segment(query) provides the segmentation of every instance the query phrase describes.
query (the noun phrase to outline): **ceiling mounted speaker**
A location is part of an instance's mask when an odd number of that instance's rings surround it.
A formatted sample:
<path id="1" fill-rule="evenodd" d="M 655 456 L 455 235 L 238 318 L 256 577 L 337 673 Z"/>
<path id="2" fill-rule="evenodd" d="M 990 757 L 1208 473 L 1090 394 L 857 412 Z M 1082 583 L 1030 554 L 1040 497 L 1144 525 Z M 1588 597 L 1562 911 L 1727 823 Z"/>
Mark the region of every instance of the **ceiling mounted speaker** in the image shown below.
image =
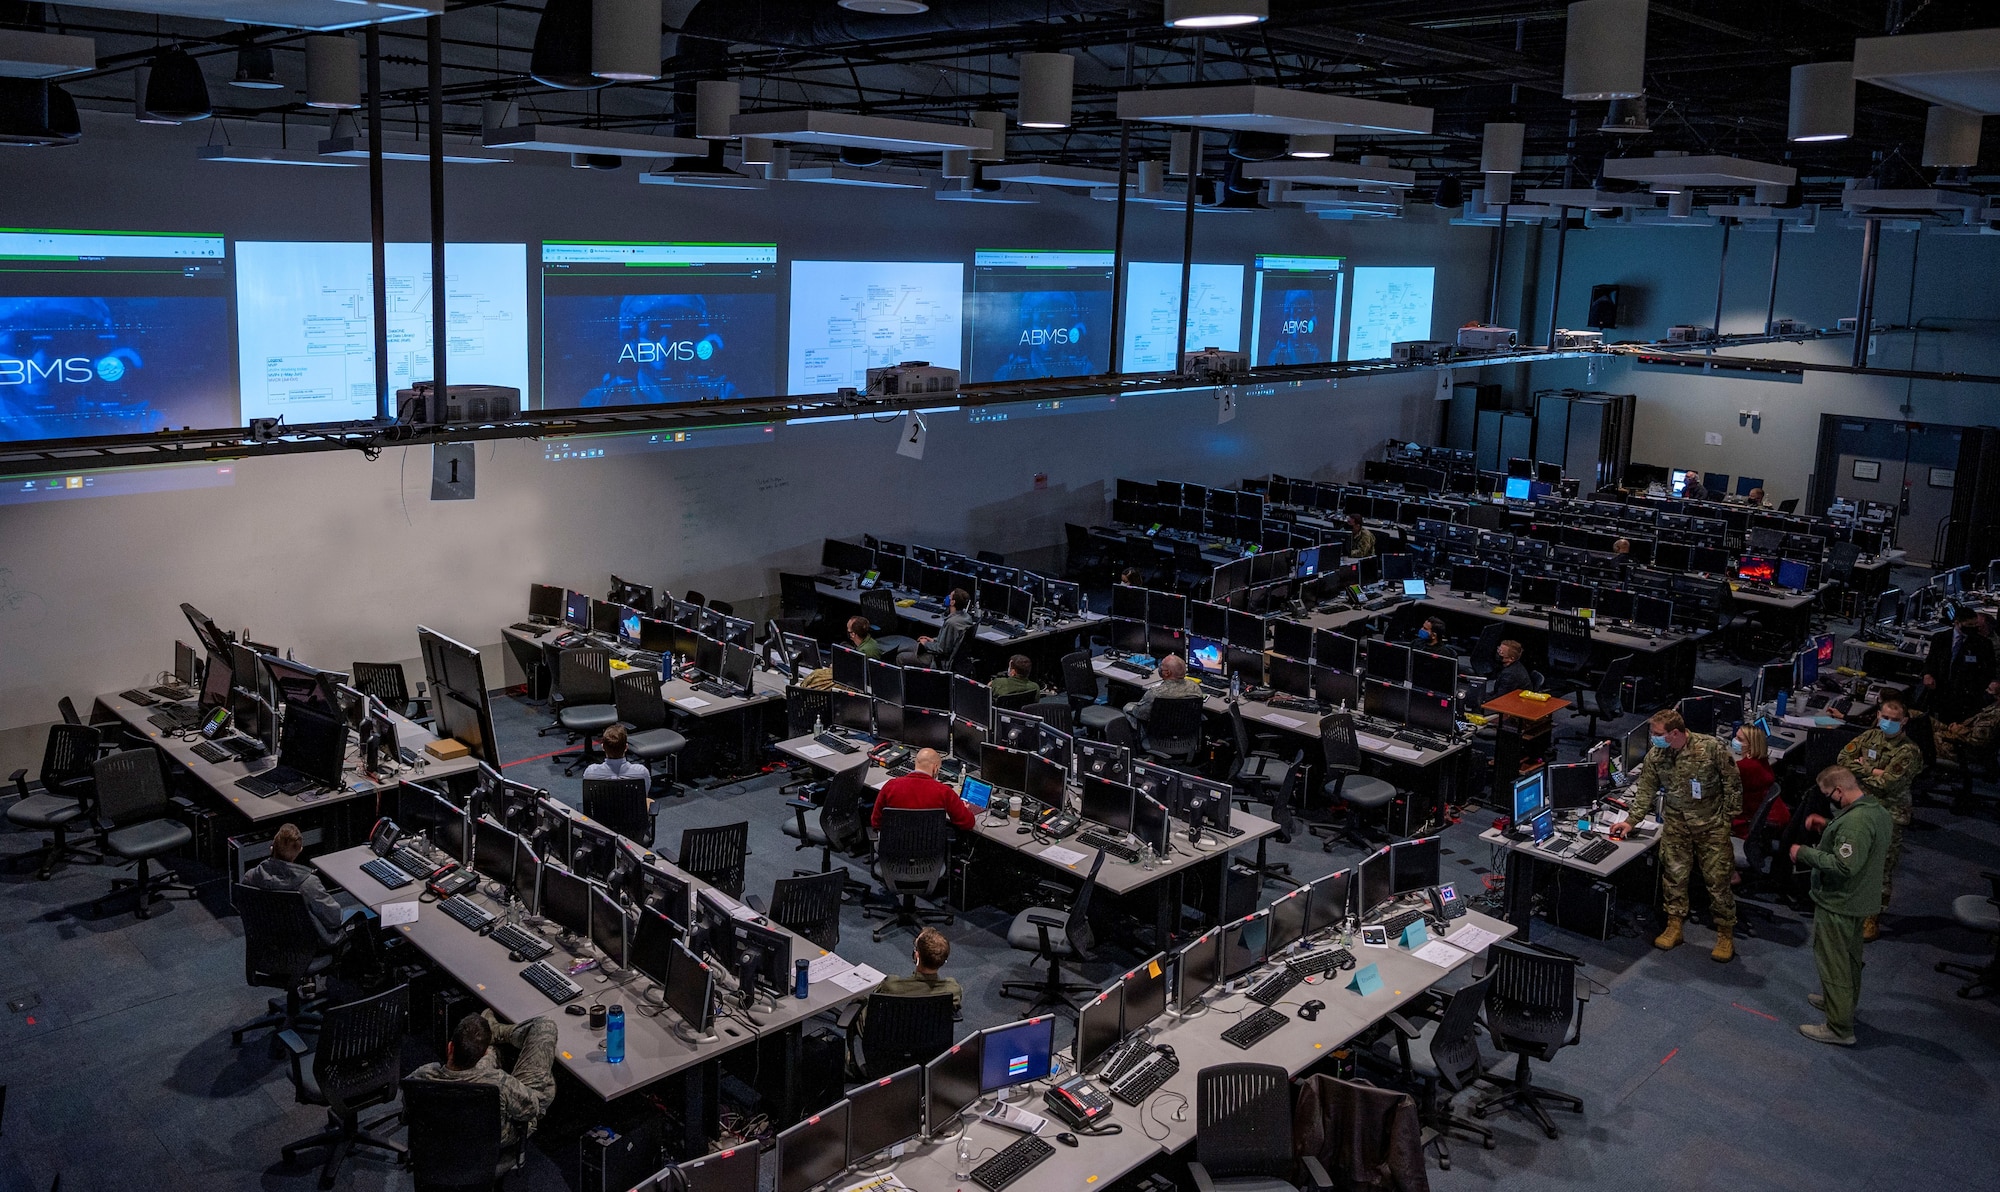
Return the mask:
<path id="1" fill-rule="evenodd" d="M 0 76 L 0 145 L 45 146 L 72 143 L 81 135 L 74 101 L 60 88 L 39 79 Z"/>
<path id="2" fill-rule="evenodd" d="M 283 88 L 283 84 L 276 79 L 273 50 L 267 46 L 250 46 L 238 50 L 235 75 L 229 85 L 241 88 L 267 90 Z"/>
<path id="3" fill-rule="evenodd" d="M 530 59 L 529 74 L 538 81 L 553 88 L 575 90 L 594 89 L 608 85 L 608 81 L 592 74 L 593 16 L 591 0 L 547 0 L 536 33 Z"/>
<path id="4" fill-rule="evenodd" d="M 1337 143 L 1337 137 L 1332 134 L 1294 134 L 1289 139 L 1289 155 L 1295 158 L 1306 159 L 1323 159 L 1331 157 Z"/>
<path id="5" fill-rule="evenodd" d="M 1171 133 L 1167 170 L 1169 174 L 1178 177 L 1186 177 L 1192 170 L 1193 149 L 1192 132 L 1188 130 L 1181 130 Z"/>
<path id="6" fill-rule="evenodd" d="M 1854 134 L 1855 96 L 1852 62 L 1827 62 L 1801 65 L 1791 70 L 1788 128 L 1788 140 L 1795 142 L 1843 141 Z"/>
<path id="7" fill-rule="evenodd" d="M 855 146 L 842 146 L 839 151 L 839 161 L 846 166 L 865 167 L 879 165 L 883 158 L 883 152 L 879 149 Z"/>
<path id="8" fill-rule="evenodd" d="M 972 173 L 972 165 L 971 150 L 946 149 L 942 153 L 941 177 L 948 179 L 958 179 L 969 178 Z"/>
<path id="9" fill-rule="evenodd" d="M 1983 116 L 1941 106 L 1934 106 L 1929 109 L 1923 146 L 1921 164 L 1926 167 L 1971 167 L 1978 164 L 1983 126 Z"/>
<path id="10" fill-rule="evenodd" d="M 1138 162 L 1138 189 L 1140 193 L 1153 194 L 1165 190 L 1166 163 L 1156 159 L 1147 159 Z"/>
<path id="11" fill-rule="evenodd" d="M 740 84 L 732 79 L 697 81 L 696 87 L 695 136 L 700 139 L 723 140 L 732 138 L 731 125 L 740 109 Z"/>
<path id="12" fill-rule="evenodd" d="M 1233 27 L 1263 22 L 1269 18 L 1268 0 L 1164 0 L 1164 23 L 1169 27 L 1183 29 L 1208 29 Z"/>
<path id="13" fill-rule="evenodd" d="M 591 73 L 595 78 L 612 82 L 652 81 L 661 75 L 661 0 L 591 0 Z"/>
<path id="14" fill-rule="evenodd" d="M 306 37 L 307 69 L 307 106 L 328 109 L 358 109 L 362 103 L 360 48 L 356 41 L 344 35 L 326 34 Z"/>
<path id="15" fill-rule="evenodd" d="M 746 137 L 741 140 L 741 163 L 746 166 L 757 165 L 769 165 L 774 159 L 775 142 L 764 138 Z"/>
<path id="16" fill-rule="evenodd" d="M 1515 174 L 1521 172 L 1525 130 L 1525 125 L 1518 123 L 1488 123 L 1483 126 L 1481 172 L 1487 174 Z"/>
<path id="17" fill-rule="evenodd" d="M 1462 183 L 1456 176 L 1445 176 L 1440 182 L 1433 202 L 1436 207 L 1447 209 L 1461 207 L 1465 202 Z"/>
<path id="18" fill-rule="evenodd" d="M 1022 128 L 1061 129 L 1071 125 L 1075 59 L 1063 53 L 1029 53 L 1019 56 L 1019 90 L 1016 121 Z"/>
<path id="19" fill-rule="evenodd" d="M 1616 135 L 1634 135 L 1649 134 L 1651 130 L 1647 115 L 1646 99 L 1642 96 L 1628 99 L 1618 99 L 1610 102 L 1607 113 L 1599 131 Z"/>
<path id="20" fill-rule="evenodd" d="M 1488 208 L 1494 208 L 1510 202 L 1514 181 L 1512 173 L 1499 172 L 1484 174 L 1484 191 Z"/>
<path id="21" fill-rule="evenodd" d="M 972 125 L 986 130 L 992 134 L 994 147 L 990 149 L 976 149 L 971 152 L 974 163 L 997 164 L 1005 162 L 1006 120 L 1004 113 L 996 111 L 975 111 L 969 120 Z"/>
<path id="22" fill-rule="evenodd" d="M 1574 101 L 1629 99 L 1643 95 L 1648 0 L 1579 0 L 1568 7 L 1563 98 Z"/>
<path id="23" fill-rule="evenodd" d="M 152 58 L 143 103 L 148 112 L 173 122 L 185 122 L 206 119 L 212 115 L 212 107 L 204 78 L 197 60 L 181 49 L 175 47 Z"/>

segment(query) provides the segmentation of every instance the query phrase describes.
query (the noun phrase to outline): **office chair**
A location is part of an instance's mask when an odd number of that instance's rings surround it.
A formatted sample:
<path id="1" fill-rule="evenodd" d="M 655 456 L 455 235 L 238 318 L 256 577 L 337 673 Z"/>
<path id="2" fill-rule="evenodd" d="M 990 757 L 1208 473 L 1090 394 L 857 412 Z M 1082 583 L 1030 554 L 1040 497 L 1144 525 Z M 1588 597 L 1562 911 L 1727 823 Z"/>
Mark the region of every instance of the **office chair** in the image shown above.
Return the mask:
<path id="1" fill-rule="evenodd" d="M 1449 1142 L 1453 1132 L 1478 1135 L 1485 1149 L 1496 1148 L 1495 1132 L 1453 1112 L 1453 1097 L 1484 1078 L 1486 1063 L 1477 1038 L 1478 1022 L 1491 979 L 1476 981 L 1451 993 L 1439 1014 L 1416 1025 L 1394 1011 L 1386 1016 L 1396 1032 L 1378 1042 L 1377 1051 L 1393 1037 L 1395 1054 L 1405 1082 L 1421 1086 L 1420 1112 L 1430 1144 L 1435 1145 L 1441 1170 L 1451 1169 Z"/>
<path id="2" fill-rule="evenodd" d="M 1117 745 L 1134 752 L 1138 751 L 1138 732 L 1132 720 L 1121 712 L 1115 720 L 1107 722 L 1104 729 L 1104 739 L 1106 743 Z"/>
<path id="3" fill-rule="evenodd" d="M 1598 721 L 1602 719 L 1614 721 L 1626 713 L 1624 702 L 1624 686 L 1634 658 L 1631 654 L 1612 659 L 1594 689 L 1581 688 L 1576 692 L 1577 704 L 1570 711 L 1571 719 L 1581 715 L 1587 719 L 1587 738 L 1594 741 L 1598 735 Z"/>
<path id="4" fill-rule="evenodd" d="M 823 728 L 831 723 L 832 691 L 828 689 L 817 689 L 791 684 L 786 689 L 787 738 L 803 737 L 813 733 L 815 722 Z"/>
<path id="5" fill-rule="evenodd" d="M 868 1080 L 879 1080 L 912 1065 L 926 1064 L 949 1049 L 954 1041 L 955 1008 L 950 993 L 915 996 L 897 996 L 872 993 L 860 1007 L 858 1037 L 851 1020 L 847 1025 L 848 1051 Z"/>
<path id="6" fill-rule="evenodd" d="M 745 877 L 745 859 L 747 855 L 748 820 L 733 824 L 683 830 L 679 852 L 673 863 L 688 874 L 737 898 L 741 898 Z"/>
<path id="7" fill-rule="evenodd" d="M 568 777 L 601 759 L 595 743 L 600 733 L 618 720 L 608 652 L 600 647 L 563 650 L 559 655 L 555 696 L 557 700 L 557 725 L 573 739 L 582 736 L 583 748 L 579 751 L 565 751 L 553 755 L 552 760 L 574 759 L 564 772 Z"/>
<path id="8" fill-rule="evenodd" d="M 724 616 L 734 616 L 733 604 L 717 599 L 711 599 L 705 607 Z"/>
<path id="9" fill-rule="evenodd" d="M 1547 1111 L 1550 1105 L 1582 1114 L 1583 1102 L 1579 1097 L 1534 1085 L 1530 1060 L 1550 1061 L 1563 1048 L 1580 1041 L 1581 1019 L 1589 994 L 1576 977 L 1578 961 L 1503 940 L 1492 945 L 1488 995 L 1485 1003 L 1487 1027 L 1498 1049 L 1517 1055 L 1516 1073 L 1511 1081 L 1494 1078 L 1505 1087 L 1479 1101 L 1473 1108 L 1474 1116 L 1483 1119 L 1500 1108 L 1519 1108 L 1536 1119 L 1550 1140 L 1559 1133 Z"/>
<path id="10" fill-rule="evenodd" d="M 317 1030 L 322 1016 L 309 1010 L 305 990 L 335 962 L 329 944 L 324 941 L 304 894 L 297 891 L 266 890 L 238 883 L 232 887 L 232 901 L 244 927 L 245 980 L 249 986 L 284 990 L 284 998 L 268 998 L 266 1014 L 231 1030 L 232 1043 L 240 1045 L 246 1033 L 272 1026 L 286 1031 Z"/>
<path id="11" fill-rule="evenodd" d="M 884 808 L 872 871 L 896 902 L 889 906 L 865 905 L 864 917 L 890 920 L 874 930 L 872 939 L 879 942 L 897 930 L 908 928 L 914 933 L 931 924 L 951 925 L 956 919 L 951 912 L 917 907 L 916 897 L 932 898 L 950 867 L 951 830 L 947 813 L 942 809 Z"/>
<path id="12" fill-rule="evenodd" d="M 1292 1096 L 1287 1071 L 1282 1066 L 1253 1063 L 1230 1063 L 1203 1067 L 1197 1075 L 1195 1157 L 1189 1164 L 1189 1178 L 1200 1192 L 1289 1192 L 1297 1188 L 1293 1176 L 1303 1166 L 1313 1189 L 1330 1189 L 1334 1186 L 1315 1156 L 1295 1158 Z"/>
<path id="13" fill-rule="evenodd" d="M 810 576 L 793 573 L 779 572 L 780 614 L 776 619 L 781 631 L 815 637 L 821 613 L 816 580 Z"/>
<path id="14" fill-rule="evenodd" d="M 678 771 L 678 757 L 688 744 L 687 738 L 670 727 L 670 712 L 661 691 L 658 673 L 648 669 L 634 669 L 619 677 L 613 684 L 616 716 L 628 729 L 627 754 L 645 764 L 650 772 L 654 764 L 664 759 L 668 766 L 665 790 L 658 792 L 663 798 L 676 792 Z"/>
<path id="15" fill-rule="evenodd" d="M 1045 881 L 1038 883 L 1060 905 L 1067 903 L 1067 910 L 1044 906 L 1031 907 L 1019 913 L 1008 929 L 1007 944 L 1017 951 L 1032 951 L 1049 965 L 1045 980 L 1002 982 L 999 995 L 1031 1002 L 1031 1012 L 1045 1005 L 1076 1012 L 1072 995 L 1088 997 L 1098 992 L 1095 984 L 1063 981 L 1062 957 L 1087 961 L 1096 941 L 1089 920 L 1090 906 L 1107 853 L 1098 852 L 1082 887 L 1073 893 L 1059 883 Z"/>
<path id="16" fill-rule="evenodd" d="M 1468 659 L 1472 670 L 1483 676 L 1490 677 L 1498 672 L 1497 650 L 1509 630 L 1506 624 L 1497 622 L 1485 625 Z"/>
<path id="17" fill-rule="evenodd" d="M 185 824 L 173 818 L 158 753 L 149 747 L 118 752 L 98 759 L 93 765 L 99 816 L 111 826 L 102 838 L 106 852 L 138 865 L 136 878 L 113 880 L 111 892 L 91 905 L 100 914 L 103 904 L 127 891 L 137 894 L 137 917 L 149 918 L 151 902 L 173 895 L 195 897 L 195 887 L 179 882 L 174 872 L 163 867 L 157 875 L 149 873 L 150 862 L 192 844 L 194 832 Z"/>
<path id="18" fill-rule="evenodd" d="M 1005 556 L 999 553 L 987 550 L 977 550 L 974 558 L 979 562 L 997 566 L 1005 566 Z"/>
<path id="19" fill-rule="evenodd" d="M 684 602 L 699 608 L 708 607 L 708 600 L 703 594 L 696 590 L 690 589 L 685 592 Z"/>
<path id="20" fill-rule="evenodd" d="M 520 1166 L 521 1147 L 504 1145 L 504 1124 L 498 1086 L 482 1083 L 404 1078 L 400 1085 L 404 1118 L 408 1126 L 408 1164 L 417 1190 L 497 1188 L 503 1178 Z"/>
<path id="21" fill-rule="evenodd" d="M 1039 700 L 1039 692 L 1020 692 L 1008 695 L 995 695 L 991 697 L 992 706 L 1006 710 L 1018 711 L 1027 707 L 1029 703 Z"/>
<path id="22" fill-rule="evenodd" d="M 1759 902 L 1749 899 L 1746 895 L 1754 880 L 1764 877 L 1766 865 L 1774 854 L 1772 833 L 1768 829 L 1769 817 L 1776 801 L 1782 796 L 1783 783 L 1774 781 L 1748 821 L 1744 839 L 1730 835 L 1734 869 L 1745 878 L 1734 894 L 1738 910 L 1745 913 L 1738 916 L 1737 929 L 1747 936 L 1756 935 L 1751 915 L 1761 915 L 1768 919 L 1774 919 L 1773 911 Z"/>
<path id="23" fill-rule="evenodd" d="M 58 708 L 62 723 L 70 725 L 80 725 L 84 723 L 78 714 L 71 698 L 67 696 L 62 696 L 57 700 Z"/>
<path id="24" fill-rule="evenodd" d="M 282 1031 L 278 1037 L 287 1049 L 297 1103 L 327 1107 L 328 1129 L 281 1147 L 283 1162 L 294 1165 L 301 1150 L 329 1147 L 318 1187 L 331 1190 L 340 1167 L 353 1147 L 364 1146 L 402 1156 L 406 1147 L 377 1131 L 401 1115 L 394 1111 L 367 1122 L 361 1121 L 362 1110 L 394 1101 L 398 1093 L 401 1049 L 408 1025 L 408 986 L 401 984 L 374 996 L 326 1009 L 316 1046 L 309 1047 L 295 1031 Z"/>
<path id="25" fill-rule="evenodd" d="M 1799 502 L 1799 498 L 1789 498 L 1779 502 L 1778 507 L 1778 511 L 1787 514 L 1796 512 Z"/>
<path id="26" fill-rule="evenodd" d="M 1071 707 L 1066 697 L 1059 695 L 1041 695 L 1022 707 L 1022 711 L 1040 719 L 1052 728 L 1067 734 L 1073 734 L 1074 730 Z"/>
<path id="27" fill-rule="evenodd" d="M 1141 743 L 1145 754 L 1159 761 L 1193 767 L 1202 742 L 1202 729 L 1205 700 L 1199 697 L 1156 699 L 1152 702 L 1148 718 L 1141 726 Z"/>
<path id="28" fill-rule="evenodd" d="M 549 698 L 552 680 L 552 670 L 546 658 L 547 647 L 537 642 L 510 635 L 503 635 L 503 639 L 516 664 L 522 670 L 524 692 L 527 700 L 539 702 Z"/>
<path id="29" fill-rule="evenodd" d="M 36 877 L 46 881 L 60 863 L 72 859 L 102 862 L 101 848 L 89 844 L 69 841 L 68 833 L 71 823 L 95 834 L 93 810 L 96 802 L 94 763 L 99 754 L 100 734 L 89 726 L 62 723 L 50 725 L 39 772 L 40 794 L 29 793 L 26 769 L 16 770 L 10 777 L 19 798 L 7 808 L 6 817 L 12 825 L 32 831 L 47 831 L 52 835 L 40 845 L 41 860 Z"/>
<path id="30" fill-rule="evenodd" d="M 1589 618 L 1553 611 L 1548 614 L 1548 640 L 1546 654 L 1550 677 L 1557 680 L 1559 689 L 1566 691 L 1579 691 L 1588 687 L 1593 637 Z"/>
<path id="31" fill-rule="evenodd" d="M 1306 779 L 1305 752 L 1302 748 L 1286 768 L 1284 777 L 1273 796 L 1271 818 L 1279 827 L 1274 836 L 1279 843 L 1290 843 L 1295 825 L 1294 808 L 1303 801 Z M 1236 872 L 1254 875 L 1260 883 L 1273 881 L 1295 887 L 1303 884 L 1292 876 L 1291 863 L 1265 860 L 1261 863 L 1240 857 L 1233 860 Z"/>
<path id="32" fill-rule="evenodd" d="M 418 683 L 415 697 L 410 694 L 404 669 L 397 663 L 373 663 L 354 661 L 351 665 L 351 682 L 353 687 L 364 694 L 375 697 L 385 708 L 418 724 L 428 726 L 432 723 L 431 701 L 426 695 L 426 684 Z"/>
<path id="33" fill-rule="evenodd" d="M 1367 851 L 1374 846 L 1361 821 L 1362 813 L 1379 808 L 1386 809 L 1398 795 L 1398 789 L 1389 781 L 1362 773 L 1363 759 L 1351 713 L 1335 712 L 1321 717 L 1321 740 L 1326 776 L 1321 790 L 1331 803 L 1345 806 L 1346 813 L 1340 823 L 1331 825 L 1314 824 L 1309 827 L 1311 834 L 1324 838 L 1323 852 L 1331 852 L 1337 839 Z"/>
<path id="34" fill-rule="evenodd" d="M 877 588 L 860 591 L 859 598 L 861 614 L 867 618 L 884 659 L 894 660 L 906 650 L 914 650 L 917 645 L 916 639 L 897 632 L 900 622 L 893 594 L 886 590 Z"/>
<path id="35" fill-rule="evenodd" d="M 581 802 L 584 814 L 629 840 L 651 847 L 655 836 L 655 821 L 648 803 L 648 783 L 642 777 L 587 779 L 582 780 Z"/>
<path id="36" fill-rule="evenodd" d="M 830 952 L 838 948 L 840 937 L 840 910 L 845 882 L 845 873 L 834 871 L 807 876 L 775 879 L 768 911 L 754 895 L 747 900 L 753 908 L 820 948 Z"/>
<path id="37" fill-rule="evenodd" d="M 1088 528 L 1071 523 L 1065 523 L 1065 552 L 1063 574 L 1080 582 L 1093 582 L 1101 578 L 1108 565 L 1103 546 Z"/>
<path id="38" fill-rule="evenodd" d="M 1990 894 L 1962 894 L 1952 901 L 1952 915 L 1959 925 L 1975 932 L 1995 937 L 1995 954 L 1984 967 L 1978 968 L 1963 963 L 1948 961 L 1937 962 L 1934 967 L 1935 972 L 1966 977 L 1969 982 L 1956 991 L 1959 998 L 1987 997 L 2000 988 L 2000 873 L 1982 870 L 1981 875 L 1991 886 Z"/>
<path id="39" fill-rule="evenodd" d="M 1246 810 L 1250 801 L 1275 802 L 1276 792 L 1287 780 L 1289 765 L 1275 752 L 1254 749 L 1238 703 L 1232 702 L 1228 707 L 1236 754 L 1227 779 L 1235 790 L 1237 803 Z"/>
<path id="40" fill-rule="evenodd" d="M 1085 732 L 1101 736 L 1111 721 L 1125 719 L 1121 710 L 1100 702 L 1099 683 L 1091 664 L 1091 656 L 1088 650 L 1078 650 L 1065 655 L 1061 660 L 1065 695 L 1071 703 L 1073 719 Z"/>
<path id="41" fill-rule="evenodd" d="M 870 887 L 850 876 L 844 863 L 836 868 L 832 859 L 835 849 L 844 854 L 867 854 L 867 835 L 863 820 L 863 801 L 868 792 L 865 781 L 867 766 L 855 766 L 835 774 L 827 784 L 823 801 L 817 805 L 805 798 L 791 798 L 786 804 L 795 818 L 780 825 L 782 833 L 798 841 L 794 851 L 817 847 L 822 851 L 819 870 L 793 870 L 794 877 L 837 872 L 842 878 L 844 899 L 857 900 L 868 893 Z M 818 813 L 816 824 L 807 818 L 816 809 Z"/>

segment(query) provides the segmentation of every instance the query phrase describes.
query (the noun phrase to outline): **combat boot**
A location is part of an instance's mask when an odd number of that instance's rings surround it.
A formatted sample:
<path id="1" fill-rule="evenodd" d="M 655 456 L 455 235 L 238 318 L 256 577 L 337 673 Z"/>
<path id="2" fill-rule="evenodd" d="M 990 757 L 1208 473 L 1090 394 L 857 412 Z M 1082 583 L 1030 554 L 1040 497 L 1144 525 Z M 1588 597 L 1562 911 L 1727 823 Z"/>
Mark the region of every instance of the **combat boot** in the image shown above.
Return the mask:
<path id="1" fill-rule="evenodd" d="M 1718 927 L 1716 942 L 1710 954 L 1712 960 L 1719 962 L 1727 962 L 1733 959 L 1735 952 L 1733 940 L 1733 927 Z"/>
<path id="2" fill-rule="evenodd" d="M 1871 942 L 1879 938 L 1879 931 L 1878 916 L 1868 916 L 1864 922 L 1862 934 L 1863 942 Z"/>
<path id="3" fill-rule="evenodd" d="M 1683 919 L 1677 915 L 1668 918 L 1666 926 L 1662 933 L 1653 941 L 1656 947 L 1662 949 L 1671 949 L 1679 945 L 1683 939 Z"/>

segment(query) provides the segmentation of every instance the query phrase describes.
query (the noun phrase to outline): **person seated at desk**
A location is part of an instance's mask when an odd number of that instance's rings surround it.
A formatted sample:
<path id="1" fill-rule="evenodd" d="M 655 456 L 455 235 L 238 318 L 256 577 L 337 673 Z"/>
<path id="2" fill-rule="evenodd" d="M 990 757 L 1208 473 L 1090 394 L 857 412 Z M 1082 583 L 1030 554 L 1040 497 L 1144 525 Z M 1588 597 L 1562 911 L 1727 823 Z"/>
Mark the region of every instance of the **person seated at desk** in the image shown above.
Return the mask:
<path id="1" fill-rule="evenodd" d="M 1631 549 L 1631 544 L 1629 539 L 1621 537 L 1614 541 L 1612 545 L 1612 552 L 1616 555 L 1625 556 L 1629 556 Z"/>
<path id="2" fill-rule="evenodd" d="M 912 956 L 915 969 L 909 976 L 887 976 L 874 992 L 879 995 L 913 997 L 929 996 L 948 993 L 952 998 L 955 1011 L 962 1009 L 963 991 L 959 982 L 939 973 L 951 954 L 951 943 L 945 935 L 934 927 L 925 927 L 915 938 Z"/>
<path id="3" fill-rule="evenodd" d="M 1187 678 L 1187 664 L 1181 656 L 1169 653 L 1158 664 L 1158 675 L 1160 682 L 1147 690 L 1140 700 L 1126 704 L 1124 710 L 1129 718 L 1143 724 L 1149 719 L 1155 699 L 1200 699 L 1204 696 L 1198 684 Z"/>
<path id="4" fill-rule="evenodd" d="M 1935 732 L 1935 745 L 1939 759 L 1956 763 L 1961 762 L 1965 756 L 1991 749 L 2000 731 L 2000 678 L 1987 683 L 1988 704 L 1968 719 L 1955 723 L 1940 725 Z"/>
<path id="5" fill-rule="evenodd" d="M 603 730 L 600 739 L 605 758 L 587 767 L 581 776 L 585 780 L 640 778 L 650 780 L 652 772 L 643 764 L 629 759 L 627 755 L 629 732 L 624 725 L 615 723 Z"/>
<path id="6" fill-rule="evenodd" d="M 954 827 L 962 831 L 973 829 L 977 812 L 962 800 L 954 789 L 936 778 L 943 760 L 937 750 L 925 748 L 918 751 L 913 760 L 913 772 L 891 779 L 883 785 L 876 798 L 870 822 L 879 832 L 883 809 L 890 808 L 918 810 L 943 809 Z"/>
<path id="7" fill-rule="evenodd" d="M 1758 508 L 1768 507 L 1765 491 L 1762 487 L 1753 487 L 1744 498 L 1747 504 Z"/>
<path id="8" fill-rule="evenodd" d="M 283 823 L 275 833 L 269 855 L 243 875 L 243 885 L 278 892 L 293 891 L 303 894 L 323 946 L 344 960 L 358 955 L 372 956 L 373 937 L 363 907 L 346 913 L 311 867 L 299 862 L 304 845 L 301 829 L 293 823 Z"/>
<path id="9" fill-rule="evenodd" d="M 1421 651 L 1452 658 L 1458 657 L 1458 650 L 1450 644 L 1446 627 L 1440 618 L 1431 617 L 1420 623 L 1413 637 L 1414 647 Z"/>
<path id="10" fill-rule="evenodd" d="M 1742 807 L 1732 819 L 1732 835 L 1747 840 L 1750 819 L 1763 802 L 1776 780 L 1769 763 L 1768 740 L 1766 733 L 1754 725 L 1739 726 L 1729 745 L 1735 757 L 1743 789 Z M 1781 796 L 1772 802 L 1765 826 L 1773 831 L 1784 828 L 1790 822 L 1790 810 Z"/>
<path id="11" fill-rule="evenodd" d="M 845 625 L 851 647 L 868 658 L 881 659 L 884 650 L 872 635 L 872 625 L 866 617 L 857 615 L 849 618 Z"/>
<path id="12" fill-rule="evenodd" d="M 448 1042 L 445 1062 L 426 1064 L 411 1073 L 409 1079 L 493 1084 L 501 1091 L 502 1147 L 516 1147 L 531 1133 L 552 1104 L 556 1089 L 552 1071 L 558 1044 L 557 1024 L 543 1016 L 518 1025 L 501 1023 L 487 1010 L 462 1017 Z M 518 1049 L 512 1071 L 502 1070 L 494 1045 L 510 1043 Z"/>
<path id="13" fill-rule="evenodd" d="M 1040 684 L 1032 679 L 1033 660 L 1022 654 L 1015 654 L 1010 657 L 1007 672 L 990 680 L 989 685 L 992 696 L 1000 698 L 1041 692 Z"/>
<path id="14" fill-rule="evenodd" d="M 1505 639 L 1496 647 L 1496 657 L 1500 665 L 1495 677 L 1493 691 L 1497 696 L 1532 688 L 1532 675 L 1522 661 L 1525 653 L 1523 645 L 1515 639 Z"/>
<path id="15" fill-rule="evenodd" d="M 1710 495 L 1703 485 L 1701 479 L 1702 473 L 1697 469 L 1687 469 L 1681 496 L 1686 500 L 1705 501 L 1710 499 Z"/>
<path id="16" fill-rule="evenodd" d="M 1351 513 L 1346 520 L 1351 533 L 1350 541 L 1345 553 L 1349 558 L 1361 558 L 1375 555 L 1377 551 L 1376 540 L 1372 532 L 1366 528 L 1360 515 Z"/>
<path id="17" fill-rule="evenodd" d="M 969 610 L 972 595 L 963 589 L 954 588 L 948 595 L 945 615 L 938 634 L 935 638 L 927 636 L 919 637 L 917 646 L 902 651 L 898 658 L 902 665 L 916 665 L 930 667 L 947 666 L 955 660 L 968 637 L 976 631 L 976 625 Z"/>

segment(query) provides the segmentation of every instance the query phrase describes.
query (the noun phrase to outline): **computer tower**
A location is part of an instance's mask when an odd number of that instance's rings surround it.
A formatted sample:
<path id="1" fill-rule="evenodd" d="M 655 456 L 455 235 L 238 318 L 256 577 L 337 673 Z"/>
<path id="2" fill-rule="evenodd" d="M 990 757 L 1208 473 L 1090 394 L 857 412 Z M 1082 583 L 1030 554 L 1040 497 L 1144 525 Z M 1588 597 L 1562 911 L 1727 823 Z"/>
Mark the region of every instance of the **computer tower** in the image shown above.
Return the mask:
<path id="1" fill-rule="evenodd" d="M 1611 885 L 1585 872 L 1565 867 L 1557 867 L 1554 894 L 1548 918 L 1554 925 L 1598 939 L 1605 939 L 1610 937 L 1614 900 Z"/>
<path id="2" fill-rule="evenodd" d="M 647 1116 L 621 1131 L 608 1126 L 598 1126 L 585 1133 L 579 1141 L 579 1189 L 583 1192 L 627 1192 L 660 1169 L 664 1162 L 662 1144 L 663 1132 L 660 1118 Z"/>

